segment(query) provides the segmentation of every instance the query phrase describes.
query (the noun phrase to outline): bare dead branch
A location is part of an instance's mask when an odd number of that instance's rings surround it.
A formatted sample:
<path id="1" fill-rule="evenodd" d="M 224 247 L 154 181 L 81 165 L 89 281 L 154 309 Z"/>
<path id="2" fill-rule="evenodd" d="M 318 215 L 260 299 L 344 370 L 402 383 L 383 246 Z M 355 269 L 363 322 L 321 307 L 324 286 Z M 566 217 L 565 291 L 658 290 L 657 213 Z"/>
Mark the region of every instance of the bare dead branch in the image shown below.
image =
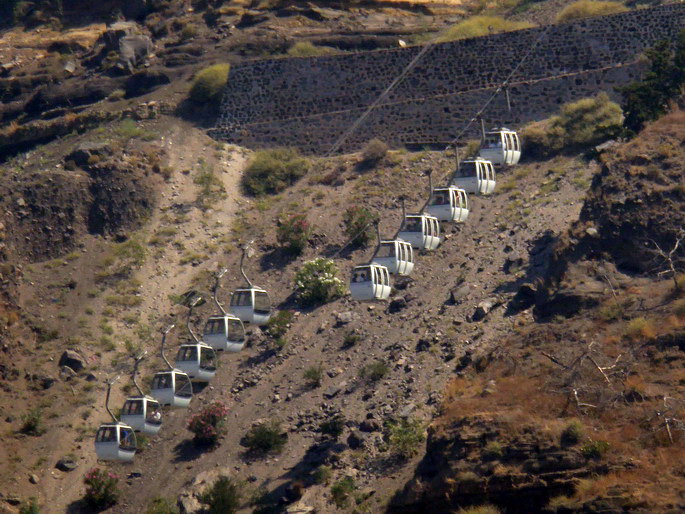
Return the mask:
<path id="1" fill-rule="evenodd" d="M 549 360 L 565 369 L 570 369 L 569 366 L 563 363 L 553 356 L 541 350 L 541 354 L 549 359 Z"/>

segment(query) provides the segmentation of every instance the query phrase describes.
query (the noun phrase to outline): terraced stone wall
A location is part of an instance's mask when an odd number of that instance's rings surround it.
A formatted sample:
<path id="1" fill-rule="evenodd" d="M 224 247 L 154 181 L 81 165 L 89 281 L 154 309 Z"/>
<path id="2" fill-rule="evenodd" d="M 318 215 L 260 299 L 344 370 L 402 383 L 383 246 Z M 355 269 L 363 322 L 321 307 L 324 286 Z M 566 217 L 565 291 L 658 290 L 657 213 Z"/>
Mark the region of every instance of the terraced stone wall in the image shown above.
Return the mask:
<path id="1" fill-rule="evenodd" d="M 685 25 L 685 4 L 674 4 L 552 26 L 548 29 L 538 28 L 435 45 L 343 145 L 342 150 L 355 150 L 374 137 L 380 137 L 392 145 L 444 143 L 450 141 L 465 121 L 470 119 L 500 83 L 510 75 L 527 50 L 539 43 L 530 56 L 511 76 L 509 88 L 512 110 L 508 111 L 505 94 L 500 93 L 482 116 L 488 124 L 505 122 L 512 126 L 549 116 L 562 103 L 605 91 L 613 93 L 613 87 L 639 77 L 643 67 L 639 61 L 639 54 L 662 38 L 673 39 Z M 232 68 L 214 137 L 251 147 L 293 145 L 311 153 L 324 153 L 403 70 L 419 51 L 420 46 L 324 57 L 262 60 L 238 64 Z M 480 125 L 473 123 L 469 136 L 477 133 Z"/>

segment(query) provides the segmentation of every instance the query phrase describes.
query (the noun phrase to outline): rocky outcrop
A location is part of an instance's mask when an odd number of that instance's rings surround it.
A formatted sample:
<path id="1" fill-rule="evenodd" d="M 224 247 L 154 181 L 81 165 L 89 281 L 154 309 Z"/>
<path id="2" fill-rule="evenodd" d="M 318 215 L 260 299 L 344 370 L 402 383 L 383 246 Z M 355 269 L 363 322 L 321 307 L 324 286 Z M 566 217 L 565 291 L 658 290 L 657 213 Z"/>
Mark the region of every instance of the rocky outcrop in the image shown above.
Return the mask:
<path id="1" fill-rule="evenodd" d="M 551 440 L 536 426 L 517 427 L 515 431 L 495 415 L 482 414 L 465 417 L 446 425 L 438 423 L 430 427 L 425 456 L 417 468 L 414 478 L 394 498 L 388 511 L 393 513 L 434 512 L 452 512 L 463 506 L 493 503 L 512 513 L 539 512 L 551 497 L 572 492 L 575 479 L 589 475 L 597 465 L 589 462 L 577 449 L 565 448 Z"/>

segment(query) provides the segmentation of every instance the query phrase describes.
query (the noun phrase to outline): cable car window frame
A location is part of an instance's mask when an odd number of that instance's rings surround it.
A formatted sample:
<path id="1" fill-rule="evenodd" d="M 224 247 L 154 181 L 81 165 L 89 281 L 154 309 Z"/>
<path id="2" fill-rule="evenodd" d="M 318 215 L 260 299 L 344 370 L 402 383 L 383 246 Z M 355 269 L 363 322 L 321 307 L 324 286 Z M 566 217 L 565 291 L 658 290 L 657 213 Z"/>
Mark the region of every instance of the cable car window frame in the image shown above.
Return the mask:
<path id="1" fill-rule="evenodd" d="M 211 318 L 206 322 L 203 334 L 213 336 L 224 335 L 226 331 L 226 320 L 224 316 L 219 318 Z"/>
<path id="2" fill-rule="evenodd" d="M 267 292 L 262 290 L 253 290 L 253 308 L 256 313 L 264 314 L 268 314 L 271 310 L 271 301 L 269 296 Z M 266 304 L 257 301 L 262 298 L 266 298 Z"/>
<path id="3" fill-rule="evenodd" d="M 170 371 L 165 371 L 154 374 L 151 389 L 155 390 L 174 389 L 174 373 Z M 161 380 L 165 380 L 163 384 L 159 384 Z M 155 387 L 156 383 L 159 387 Z"/>
<path id="4" fill-rule="evenodd" d="M 199 355 L 197 345 L 189 345 L 185 346 L 181 346 L 178 351 L 176 357 L 176 362 L 198 362 Z"/>
<path id="5" fill-rule="evenodd" d="M 119 426 L 118 429 L 119 442 L 118 443 L 120 449 L 126 451 L 135 451 L 137 447 L 137 443 L 134 430 L 128 427 Z M 126 441 L 132 442 L 132 444 L 126 445 Z"/>
<path id="6" fill-rule="evenodd" d="M 424 224 L 425 219 L 423 216 L 411 215 L 407 215 L 405 218 L 405 225 L 402 230 L 403 232 L 416 233 L 425 233 Z M 411 220 L 411 225 L 409 224 Z"/>
<path id="7" fill-rule="evenodd" d="M 121 416 L 140 416 L 144 414 L 145 410 L 145 402 L 143 398 L 130 398 L 125 401 L 121 411 Z M 138 407 L 134 413 L 132 410 L 133 405 Z"/>
<path id="8" fill-rule="evenodd" d="M 117 426 L 105 426 L 99 428 L 96 434 L 96 443 L 110 443 L 117 442 L 118 435 L 117 432 Z M 109 437 L 105 439 L 103 436 L 105 434 L 109 434 Z"/>
<path id="9" fill-rule="evenodd" d="M 375 256 L 377 258 L 392 258 L 396 257 L 396 245 L 394 241 L 390 242 L 381 242 Z"/>
<path id="10" fill-rule="evenodd" d="M 226 323 L 226 338 L 233 341 L 238 340 L 243 341 L 245 336 L 244 331 L 244 327 L 239 319 L 235 318 L 229 318 L 225 319 Z"/>
<path id="11" fill-rule="evenodd" d="M 161 406 L 156 400 L 147 399 L 147 406 L 145 410 L 145 422 L 149 424 L 158 425 L 162 425 Z M 154 416 L 154 412 L 159 412 L 160 416 L 158 420 Z"/>
<path id="12" fill-rule="evenodd" d="M 252 307 L 252 290 L 239 290 L 234 292 L 231 296 L 230 305 L 234 307 Z"/>
<path id="13" fill-rule="evenodd" d="M 216 355 L 213 349 L 209 347 L 203 346 L 199 348 L 200 355 L 199 366 L 202 369 L 211 371 L 216 370 Z"/>
<path id="14" fill-rule="evenodd" d="M 192 397 L 193 394 L 191 381 L 188 375 L 179 373 L 174 373 L 174 396 L 178 396 L 183 398 L 187 398 Z M 184 377 L 184 380 L 178 380 L 178 377 Z M 188 392 L 184 391 L 189 388 Z M 182 385 L 178 384 L 182 381 Z"/>
<path id="15" fill-rule="evenodd" d="M 460 166 L 457 174 L 458 178 L 467 178 L 477 176 L 478 161 L 471 160 L 469 161 L 463 161 Z"/>

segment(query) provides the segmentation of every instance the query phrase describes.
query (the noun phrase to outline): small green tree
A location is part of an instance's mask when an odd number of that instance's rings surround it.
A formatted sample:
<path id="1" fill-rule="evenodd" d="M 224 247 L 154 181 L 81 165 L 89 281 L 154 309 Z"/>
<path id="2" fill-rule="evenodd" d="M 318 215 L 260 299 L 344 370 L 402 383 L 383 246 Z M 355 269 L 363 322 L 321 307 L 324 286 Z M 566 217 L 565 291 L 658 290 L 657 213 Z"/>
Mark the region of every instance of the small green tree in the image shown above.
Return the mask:
<path id="1" fill-rule="evenodd" d="M 323 376 L 323 368 L 320 362 L 318 365 L 307 368 L 304 372 L 303 376 L 306 382 L 306 385 L 311 388 L 315 388 L 320 386 Z"/>
<path id="2" fill-rule="evenodd" d="M 306 262 L 298 271 L 295 278 L 295 287 L 298 300 L 304 305 L 314 305 L 323 304 L 334 300 L 340 297 L 344 294 L 345 288 L 342 281 L 338 276 L 338 269 L 334 262 L 330 259 L 320 257 L 314 260 Z"/>
<path id="3" fill-rule="evenodd" d="M 380 220 L 378 213 L 374 212 L 367 208 L 362 206 L 352 206 L 346 210 L 343 216 L 343 220 L 346 235 L 350 238 L 354 238 L 350 244 L 357 247 L 365 247 L 370 243 L 374 236 L 374 224 Z"/>
<path id="4" fill-rule="evenodd" d="M 588 17 L 609 15 L 628 11 L 628 9 L 623 3 L 614 1 L 586 0 L 580 0 L 566 6 L 557 17 L 557 23 L 568 22 Z"/>
<path id="5" fill-rule="evenodd" d="M 390 448 L 398 455 L 404 458 L 408 458 L 418 453 L 421 444 L 425 439 L 425 425 L 421 420 L 414 418 L 401 419 L 399 422 L 391 422 L 388 426 L 388 439 L 390 444 Z"/>
<path id="6" fill-rule="evenodd" d="M 205 511 L 209 514 L 233 514 L 240 508 L 241 492 L 240 484 L 235 479 L 225 476 L 220 476 L 215 483 L 202 493 L 200 501 L 210 507 Z"/>
<path id="7" fill-rule="evenodd" d="M 618 135 L 622 129 L 623 117 L 621 109 L 616 103 L 612 102 L 607 94 L 603 92 L 594 97 L 585 98 L 565 104 L 561 107 L 559 115 L 553 116 L 547 120 L 531 123 L 523 130 L 523 138 L 526 152 L 531 156 L 546 157 L 551 156 L 566 150 L 577 150 L 593 146 Z"/>
<path id="8" fill-rule="evenodd" d="M 299 256 L 306 247 L 311 236 L 312 230 L 311 224 L 307 220 L 306 214 L 292 214 L 284 220 L 280 221 L 277 230 L 277 241 L 288 253 Z"/>
<path id="9" fill-rule="evenodd" d="M 622 94 L 625 118 L 624 125 L 629 133 L 635 134 L 643 128 L 645 123 L 656 119 L 667 111 L 670 100 L 679 94 L 685 82 L 685 30 L 681 31 L 674 47 L 667 41 L 661 41 L 645 52 L 650 62 L 650 68 L 642 81 L 638 81 L 616 89 Z"/>
<path id="10" fill-rule="evenodd" d="M 331 488 L 331 493 L 333 501 L 338 508 L 343 508 L 347 506 L 350 495 L 354 492 L 357 487 L 353 477 L 347 476 L 336 482 Z"/>
<path id="11" fill-rule="evenodd" d="M 217 64 L 204 69 L 197 74 L 189 92 L 189 96 L 192 101 L 202 104 L 206 104 L 220 101 L 223 90 L 226 86 L 230 69 L 230 65 L 226 63 L 224 64 Z"/>
<path id="12" fill-rule="evenodd" d="M 271 421 L 259 424 L 254 426 L 249 430 L 244 439 L 244 443 L 248 449 L 256 453 L 262 454 L 273 453 L 280 453 L 285 445 L 287 438 L 287 433 L 283 433 L 280 422 L 272 419 Z"/>
<path id="13" fill-rule="evenodd" d="M 179 510 L 176 506 L 173 501 L 166 498 L 160 497 L 155 497 L 148 506 L 144 514 L 178 514 Z"/>
<path id="14" fill-rule="evenodd" d="M 310 161 L 300 155 L 299 151 L 295 148 L 282 147 L 268 150 L 257 151 L 251 160 L 242 177 L 242 184 L 246 192 L 255 196 L 270 194 L 277 194 L 296 182 L 309 171 Z"/>

